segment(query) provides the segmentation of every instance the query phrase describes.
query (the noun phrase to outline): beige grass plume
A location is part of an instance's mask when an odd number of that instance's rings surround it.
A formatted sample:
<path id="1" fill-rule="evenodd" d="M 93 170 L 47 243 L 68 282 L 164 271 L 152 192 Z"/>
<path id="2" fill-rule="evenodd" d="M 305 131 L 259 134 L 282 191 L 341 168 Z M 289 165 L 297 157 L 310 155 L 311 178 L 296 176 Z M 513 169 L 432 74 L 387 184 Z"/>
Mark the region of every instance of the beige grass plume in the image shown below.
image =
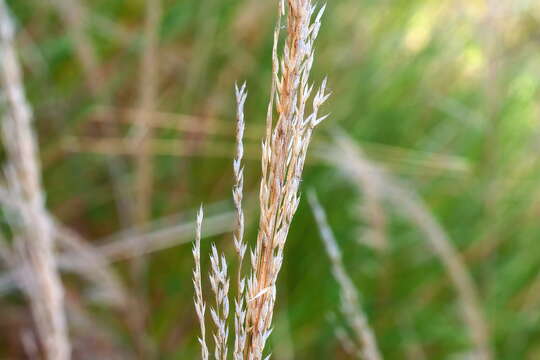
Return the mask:
<path id="1" fill-rule="evenodd" d="M 63 301 L 63 291 L 54 254 L 53 228 L 46 210 L 44 193 L 42 187 L 37 142 L 31 125 L 32 111 L 25 97 L 21 72 L 13 44 L 14 26 L 4 1 L 0 0 L 0 83 L 2 87 L 2 96 L 5 107 L 2 123 L 2 138 L 7 154 L 6 173 L 9 191 L 17 200 L 17 212 L 12 224 L 16 237 L 20 237 L 17 245 L 21 258 L 27 265 L 23 278 L 25 288 L 31 304 L 32 311 L 44 349 L 46 359 L 63 360 L 70 358 L 70 345 L 68 340 Z"/>
<path id="2" fill-rule="evenodd" d="M 251 253 L 251 270 L 246 278 L 243 274 L 242 266 L 247 246 L 243 239 L 244 219 L 242 208 L 243 171 L 241 164 L 243 153 L 242 139 L 244 128 L 243 106 L 246 99 L 245 85 L 236 89 L 237 109 L 237 155 L 234 162 L 235 185 L 232 192 L 237 212 L 237 229 L 234 234 L 234 243 L 239 261 L 237 281 L 237 297 L 235 301 L 235 344 L 233 354 L 234 359 L 262 360 L 267 339 L 271 332 L 277 278 L 283 262 L 283 253 L 290 225 L 299 203 L 299 186 L 307 152 L 313 130 L 326 116 L 319 117 L 319 109 L 328 97 L 325 79 L 312 97 L 313 87 L 309 77 L 314 58 L 314 43 L 320 28 L 320 20 L 324 11 L 324 5 L 315 16 L 315 7 L 310 0 L 279 1 L 279 12 L 274 34 L 274 43 L 272 55 L 273 69 L 272 85 L 266 123 L 266 135 L 262 145 L 262 177 L 260 187 L 260 209 L 259 230 L 255 249 Z M 278 57 L 279 39 L 282 17 L 286 17 L 286 37 L 283 47 L 283 57 Z M 213 250 L 213 275 L 217 272 L 225 276 L 222 262 L 219 266 Z M 202 302 L 198 295 L 198 283 L 196 283 L 196 306 L 200 311 Z M 200 256 L 195 256 L 196 271 L 200 270 Z M 223 324 L 218 321 L 218 330 Z"/>
<path id="3" fill-rule="evenodd" d="M 287 15 L 287 35 L 281 60 L 277 56 L 277 50 L 280 24 L 279 20 L 276 28 L 273 55 L 273 81 L 270 104 L 268 110 L 266 137 L 263 143 L 262 164 L 262 178 L 260 186 L 260 218 L 256 249 L 251 255 L 253 272 L 249 278 L 246 327 L 249 331 L 246 344 L 247 359 L 261 359 L 266 342 L 271 330 L 273 311 L 276 294 L 275 286 L 283 259 L 283 252 L 290 225 L 299 203 L 298 190 L 308 147 L 314 127 L 325 118 L 318 115 L 319 108 L 327 99 L 325 79 L 313 98 L 311 114 L 306 115 L 306 109 L 313 87 L 309 82 L 309 76 L 314 57 L 313 44 L 320 28 L 320 20 L 325 8 L 323 7 L 312 22 L 312 18 L 315 8 L 309 0 L 288 0 L 286 8 L 281 2 L 280 15 Z M 277 117 L 274 122 L 274 103 Z"/>

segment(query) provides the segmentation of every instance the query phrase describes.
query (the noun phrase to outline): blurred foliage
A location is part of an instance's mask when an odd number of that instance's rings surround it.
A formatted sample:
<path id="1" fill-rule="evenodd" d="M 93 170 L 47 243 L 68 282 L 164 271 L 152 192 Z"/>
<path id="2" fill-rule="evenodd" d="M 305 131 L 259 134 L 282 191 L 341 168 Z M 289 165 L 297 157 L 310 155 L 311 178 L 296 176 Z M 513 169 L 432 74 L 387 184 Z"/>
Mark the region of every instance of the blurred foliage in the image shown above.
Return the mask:
<path id="1" fill-rule="evenodd" d="M 500 1 L 400 0 L 388 1 L 330 1 L 318 41 L 314 72 L 317 82 L 327 74 L 333 94 L 324 110 L 331 113 L 314 141 L 313 150 L 331 128 L 341 127 L 365 148 L 371 157 L 393 171 L 423 198 L 463 256 L 479 288 L 498 359 L 536 359 L 540 358 L 540 173 L 539 152 L 540 4 L 532 0 Z M 270 84 L 272 33 L 276 1 L 246 0 L 162 0 L 163 12 L 159 33 L 159 111 L 194 116 L 198 123 L 192 131 L 158 130 L 154 136 L 173 142 L 190 156 L 156 153 L 152 217 L 156 219 L 226 199 L 232 208 L 231 198 L 234 121 L 234 81 L 248 81 L 249 94 L 246 106 L 247 131 L 262 135 Z M 115 189 L 107 171 L 108 155 L 69 149 L 69 138 L 102 136 L 95 114 L 100 108 L 137 108 L 145 1 L 107 0 L 85 1 L 84 27 L 105 79 L 98 93 L 93 95 L 79 60 L 72 33 L 52 3 L 66 1 L 8 0 L 21 29 L 17 39 L 24 68 L 26 91 L 35 111 L 49 208 L 62 221 L 91 240 L 120 231 L 123 226 L 115 201 Z M 387 206 L 389 251 L 382 255 L 358 242 L 365 226 L 361 207 L 364 197 L 345 176 L 311 158 L 302 187 L 316 189 L 344 253 L 344 261 L 362 296 L 362 301 L 386 359 L 419 359 L 418 350 L 430 359 L 462 358 L 470 346 L 456 307 L 456 295 L 439 261 L 433 257 L 420 233 L 391 207 Z M 292 225 L 278 289 L 277 311 L 271 344 L 274 359 L 348 359 L 334 334 L 339 295 L 308 204 L 303 200 Z M 147 256 L 147 335 L 160 359 L 192 359 L 197 357 L 197 329 L 192 301 L 190 245 L 183 245 Z M 133 338 L 122 312 L 84 300 L 76 279 L 68 279 L 67 297 L 85 307 L 119 347 L 133 348 Z M 2 298 L 1 334 L 25 321 L 3 314 L 12 311 L 28 321 L 28 314 L 19 296 Z M 251 138 L 246 169 L 246 194 L 257 194 L 259 175 L 259 142 Z M 118 156 L 126 165 L 120 180 L 130 192 L 133 186 L 133 156 Z M 17 356 L 17 341 L 7 337 L 0 342 L 4 358 Z M 230 151 L 214 157 L 203 152 L 219 141 L 230 145 Z M 214 136 L 198 131 L 222 123 L 231 128 L 224 136 Z M 257 212 L 247 211 L 248 237 L 253 241 L 256 234 Z M 212 238 L 232 256 L 231 235 Z M 128 262 L 114 265 L 130 287 Z M 128 127 L 118 125 L 120 136 L 128 136 Z M 416 158 L 435 156 L 429 166 Z"/>

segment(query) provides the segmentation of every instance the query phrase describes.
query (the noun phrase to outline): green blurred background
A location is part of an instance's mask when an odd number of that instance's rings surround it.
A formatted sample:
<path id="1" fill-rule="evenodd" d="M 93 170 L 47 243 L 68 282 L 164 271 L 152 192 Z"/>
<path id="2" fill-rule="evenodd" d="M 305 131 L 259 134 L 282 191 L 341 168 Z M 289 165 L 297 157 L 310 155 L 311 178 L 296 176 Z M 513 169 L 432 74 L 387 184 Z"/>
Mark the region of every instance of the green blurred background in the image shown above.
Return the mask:
<path id="1" fill-rule="evenodd" d="M 388 250 L 382 253 L 362 242 L 369 227 L 365 218 L 364 195 L 350 178 L 317 160 L 315 153 L 337 127 L 352 137 L 371 159 L 387 169 L 421 197 L 461 254 L 477 286 L 497 359 L 540 359 L 540 121 L 540 5 L 533 0 L 378 0 L 330 0 L 316 47 L 313 79 L 318 83 L 326 74 L 333 94 L 323 109 L 331 115 L 316 132 L 301 189 L 315 188 L 343 251 L 344 263 L 361 295 L 361 299 L 385 359 L 464 359 L 471 343 L 459 313 L 457 295 L 439 259 L 434 256 L 421 232 L 391 205 L 383 204 Z M 34 109 L 49 209 L 58 219 L 96 245 L 109 235 L 136 225 L 130 212 L 136 199 L 135 149 L 126 145 L 138 109 L 146 7 L 143 0 L 23 0 L 7 1 L 19 26 L 17 45 L 24 70 L 27 95 Z M 152 158 L 154 180 L 150 218 L 155 221 L 175 214 L 177 223 L 192 221 L 197 207 L 203 202 L 211 215 L 233 210 L 231 195 L 235 121 L 234 82 L 247 81 L 249 92 L 246 108 L 246 235 L 252 244 L 256 236 L 260 145 L 270 85 L 272 35 L 277 1 L 261 0 L 163 0 L 158 30 L 155 120 L 163 124 L 152 133 L 157 144 Z M 191 245 L 184 244 L 147 254 L 142 279 L 133 280 L 131 261 L 117 261 L 112 265 L 130 297 L 141 299 L 135 305 L 117 306 L 87 296 L 91 285 L 72 273 L 64 276 L 75 359 L 153 358 L 160 359 L 194 359 L 198 357 L 198 329 L 193 306 Z M 339 314 L 339 291 L 305 195 L 291 228 L 279 281 L 274 333 L 269 341 L 274 359 L 350 359 L 333 332 L 344 320 Z M 32 328 L 29 312 L 19 292 L 10 292 L 0 299 L 0 358 L 23 359 L 19 333 Z M 202 252 L 207 254 L 212 239 L 233 259 L 232 235 L 227 233 L 204 240 Z M 129 318 L 141 315 L 145 325 L 134 330 Z M 85 64 L 83 45 L 94 59 Z M 208 269 L 208 257 L 203 257 L 203 269 Z M 110 163 L 118 165 L 112 177 Z M 122 196 L 129 203 L 119 207 Z"/>

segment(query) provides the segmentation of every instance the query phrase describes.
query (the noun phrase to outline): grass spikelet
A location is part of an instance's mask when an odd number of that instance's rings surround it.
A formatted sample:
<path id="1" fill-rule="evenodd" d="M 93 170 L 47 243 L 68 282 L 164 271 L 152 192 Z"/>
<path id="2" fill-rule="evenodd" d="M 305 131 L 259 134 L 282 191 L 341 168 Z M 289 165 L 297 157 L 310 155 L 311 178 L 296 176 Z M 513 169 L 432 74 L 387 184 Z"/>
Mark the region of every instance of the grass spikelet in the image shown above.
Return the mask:
<path id="1" fill-rule="evenodd" d="M 201 331 L 201 335 L 199 338 L 199 342 L 201 346 L 201 360 L 209 360 L 209 353 L 206 341 L 205 314 L 206 306 L 202 291 L 202 282 L 200 254 L 200 245 L 202 229 L 203 213 L 202 205 L 197 215 L 196 232 L 195 240 L 192 252 L 194 259 L 193 281 L 195 292 L 194 303 L 196 312 L 199 322 Z"/>
<path id="2" fill-rule="evenodd" d="M 308 199 L 315 217 L 325 248 L 332 265 L 332 271 L 334 276 L 340 287 L 342 311 L 350 327 L 353 331 L 359 350 L 354 352 L 359 354 L 359 358 L 363 360 L 378 360 L 382 359 L 377 345 L 375 336 L 368 323 L 367 317 L 362 310 L 359 301 L 357 291 L 352 281 L 346 271 L 344 267 L 340 250 L 336 240 L 327 220 L 326 214 L 317 197 L 314 191 L 308 193 Z"/>
<path id="3" fill-rule="evenodd" d="M 214 356 L 216 360 L 226 360 L 228 352 L 228 345 L 227 345 L 229 330 L 228 331 L 227 321 L 229 313 L 229 301 L 228 297 L 229 285 L 229 279 L 227 273 L 227 263 L 224 255 L 219 256 L 215 245 L 212 243 L 212 251 L 210 257 L 211 266 L 210 277 L 210 284 L 215 297 L 215 306 L 210 309 L 212 319 L 215 326 L 214 338 L 215 344 Z"/>
<path id="4" fill-rule="evenodd" d="M 244 235 L 244 214 L 242 206 L 243 192 L 243 169 L 242 165 L 243 153 L 244 118 L 244 106 L 247 96 L 246 84 L 244 83 L 241 87 L 235 86 L 235 91 L 237 106 L 237 124 L 236 139 L 237 145 L 236 156 L 233 163 L 233 168 L 235 183 L 233 190 L 233 198 L 236 210 L 236 226 L 234 234 L 234 245 L 238 259 L 237 282 L 237 296 L 235 300 L 235 316 L 234 320 L 235 330 L 235 339 L 233 357 L 236 360 L 241 360 L 243 357 L 243 351 L 246 339 L 246 333 L 244 325 L 246 316 L 245 287 L 246 280 L 242 273 L 244 258 L 247 246 L 243 239 Z"/>

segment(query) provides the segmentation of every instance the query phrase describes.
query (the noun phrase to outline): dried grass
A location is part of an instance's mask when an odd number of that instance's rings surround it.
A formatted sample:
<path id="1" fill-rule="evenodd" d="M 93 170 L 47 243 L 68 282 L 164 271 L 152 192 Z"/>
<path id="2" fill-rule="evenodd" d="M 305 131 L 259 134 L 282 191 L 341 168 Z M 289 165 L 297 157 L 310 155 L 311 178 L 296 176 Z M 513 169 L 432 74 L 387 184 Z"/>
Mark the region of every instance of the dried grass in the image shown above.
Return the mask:
<path id="1" fill-rule="evenodd" d="M 229 332 L 227 322 L 229 314 L 229 300 L 228 296 L 229 290 L 229 281 L 226 258 L 223 254 L 219 255 L 215 244 L 212 244 L 212 251 L 210 256 L 211 268 L 209 277 L 212 290 L 215 297 L 215 306 L 210 308 L 211 317 L 214 324 L 214 332 L 213 336 L 215 344 L 214 357 L 217 360 L 227 360 L 228 348 L 228 336 Z"/>
<path id="2" fill-rule="evenodd" d="M 313 190 L 307 195 L 313 212 L 328 256 L 331 262 L 333 274 L 340 287 L 341 301 L 341 309 L 347 322 L 355 335 L 356 344 L 349 344 L 355 349 L 353 353 L 357 354 L 358 358 L 364 360 L 378 360 L 382 359 L 376 342 L 376 338 L 372 329 L 370 328 L 368 320 L 360 305 L 357 290 L 345 269 L 342 259 L 341 251 L 333 233 L 328 223 L 326 213 Z M 342 331 L 339 338 L 346 339 L 346 336 Z"/>
<path id="3" fill-rule="evenodd" d="M 199 339 L 199 342 L 201 346 L 201 360 L 207 360 L 209 357 L 208 347 L 206 343 L 206 335 L 205 320 L 206 304 L 204 300 L 202 289 L 202 280 L 200 254 L 200 245 L 202 229 L 203 213 L 202 206 L 197 216 L 196 235 L 192 252 L 193 254 L 195 266 L 193 272 L 193 280 L 195 292 L 194 303 L 201 330 L 201 335 Z"/>
<path id="4" fill-rule="evenodd" d="M 135 205 L 134 222 L 140 225 L 145 224 L 152 217 L 152 199 L 154 184 L 154 172 L 153 155 L 151 151 L 151 144 L 154 133 L 152 124 L 152 117 L 148 114 L 155 109 L 157 100 L 159 83 L 158 60 L 159 25 L 161 20 L 161 0 L 146 0 L 146 16 L 143 42 L 142 57 L 140 65 L 139 94 L 139 106 L 142 110 L 136 118 L 131 141 L 136 153 L 135 160 Z M 147 263 L 145 257 L 141 255 L 132 259 L 131 266 L 131 276 L 135 292 L 138 296 L 132 300 L 134 335 L 136 339 L 136 345 L 141 356 L 145 358 L 152 358 L 153 347 L 146 333 L 149 314 L 145 280 L 147 271 Z"/>
<path id="5" fill-rule="evenodd" d="M 176 215 L 157 220 L 145 226 L 126 229 L 118 233 L 97 241 L 98 245 L 92 246 L 77 234 L 56 221 L 53 221 L 54 233 L 61 250 L 57 257 L 60 270 L 79 275 L 93 285 L 94 289 L 90 294 L 92 299 L 109 305 L 118 306 L 124 305 L 127 295 L 123 286 L 110 266 L 113 263 L 134 258 L 191 242 L 194 234 L 195 221 L 185 221 L 186 214 L 181 213 Z M 234 213 L 221 210 L 222 205 L 218 203 L 209 207 L 214 214 L 206 217 L 204 237 L 210 237 L 226 233 L 235 230 L 234 221 Z M 3 295 L 17 286 L 17 278 L 22 271 L 22 266 L 13 262 L 12 251 L 0 241 L 0 255 L 11 270 L 0 274 L 0 295 Z M 6 191 L 0 187 L 0 202 L 4 208 L 13 209 L 17 202 L 9 196 Z"/>
<path id="6" fill-rule="evenodd" d="M 263 358 L 266 342 L 270 334 L 276 295 L 276 281 L 282 265 L 284 248 L 291 222 L 299 203 L 298 192 L 305 159 L 313 130 L 326 116 L 319 117 L 318 110 L 328 97 L 325 80 L 312 98 L 313 86 L 310 82 L 309 77 L 314 57 L 313 44 L 320 28 L 320 20 L 324 11 L 324 6 L 312 20 L 315 10 L 310 0 L 288 0 L 279 2 L 279 14 L 274 34 L 272 87 L 266 122 L 266 135 L 262 145 L 262 177 L 260 187 L 260 219 L 256 247 L 251 253 L 251 272 L 247 278 L 243 278 L 241 265 L 247 247 L 243 240 L 243 215 L 241 197 L 243 179 L 241 164 L 243 153 L 242 139 L 244 128 L 243 106 L 246 99 L 245 85 L 236 89 L 237 107 L 237 153 L 234 163 L 235 186 L 232 191 L 237 211 L 237 227 L 234 242 L 240 265 L 238 269 L 238 290 L 235 308 L 235 340 L 234 359 L 259 360 Z M 225 272 L 224 257 L 220 263 L 216 250 L 212 251 L 212 272 L 214 293 L 218 293 L 218 307 L 224 303 L 228 281 Z M 215 311 L 212 316 L 217 327 L 216 342 L 216 357 L 222 356 L 227 315 L 223 308 L 219 313 Z M 279 38 L 282 15 L 287 17 L 286 31 L 287 35 L 283 48 L 283 58 L 278 57 Z M 196 282 L 196 306 L 200 310 L 202 306 Z M 200 276 L 200 264 L 196 264 L 195 272 Z M 306 107 L 311 98 L 311 113 Z M 194 251 L 196 263 L 201 260 Z M 204 317 L 198 319 L 203 323 Z"/>
<path id="7" fill-rule="evenodd" d="M 324 11 L 324 6 L 311 23 L 315 8 L 308 0 L 288 0 L 287 5 L 287 38 L 285 42 L 283 60 L 278 59 L 277 50 L 281 19 L 278 20 L 275 32 L 273 55 L 273 80 L 270 103 L 268 108 L 266 137 L 263 143 L 262 166 L 262 178 L 260 188 L 260 220 L 256 248 L 252 255 L 252 273 L 248 280 L 248 296 L 246 325 L 249 330 L 246 342 L 245 353 L 249 359 L 261 359 L 267 339 L 270 334 L 276 291 L 275 286 L 283 259 L 283 252 L 290 225 L 299 203 L 298 190 L 306 154 L 314 127 L 325 118 L 318 115 L 319 108 L 329 96 L 326 92 L 326 79 L 322 84 L 313 99 L 311 115 L 305 115 L 307 103 L 313 89 L 309 81 L 309 76 L 314 57 L 313 44 L 320 28 L 320 20 Z M 281 2 L 280 17 L 285 14 L 285 3 Z M 274 105 L 278 116 L 274 126 Z"/>
<path id="8" fill-rule="evenodd" d="M 161 16 L 161 0 L 146 0 L 146 16 L 144 36 L 144 45 L 140 67 L 139 98 L 139 111 L 135 120 L 135 125 L 133 137 L 133 144 L 137 150 L 135 179 L 137 179 L 136 187 L 137 201 L 136 219 L 139 224 L 145 223 L 149 218 L 151 210 L 151 204 L 153 185 L 153 169 L 151 147 L 154 126 L 152 124 L 153 120 L 152 113 L 156 107 L 158 92 L 159 78 L 158 67 L 159 59 L 156 57 L 159 51 L 158 46 L 158 33 Z"/>
<path id="9" fill-rule="evenodd" d="M 468 329 L 473 346 L 473 353 L 476 359 L 488 360 L 493 358 L 489 337 L 488 326 L 481 307 L 478 292 L 473 279 L 459 253 L 454 247 L 444 230 L 416 194 L 401 184 L 382 168 L 374 164 L 365 157 L 358 145 L 345 135 L 341 133 L 334 137 L 334 142 L 323 147 L 318 153 L 322 159 L 340 169 L 358 184 L 362 184 L 364 177 L 371 177 L 370 182 L 379 184 L 381 195 L 391 203 L 417 226 L 431 246 L 433 253 L 439 258 L 459 297 L 459 303 L 463 320 Z"/>
<path id="10" fill-rule="evenodd" d="M 17 210 L 10 222 L 16 237 L 15 246 L 21 261 L 25 264 L 21 279 L 30 302 L 33 315 L 44 350 L 47 359 L 56 360 L 70 359 L 70 349 L 63 303 L 63 290 L 54 253 L 54 234 L 45 205 L 45 198 L 42 186 L 37 142 L 31 125 L 32 111 L 25 97 L 21 72 L 13 42 L 15 30 L 14 25 L 4 1 L 0 0 L 0 82 L 2 86 L 5 105 L 5 111 L 2 123 L 2 137 L 7 155 L 6 173 L 9 192 L 16 200 Z"/>
<path id="11" fill-rule="evenodd" d="M 235 338 L 233 356 L 235 360 L 242 360 L 246 338 L 246 329 L 244 325 L 246 318 L 246 312 L 245 289 L 246 281 L 242 271 L 245 253 L 247 249 L 247 245 L 244 241 L 244 214 L 242 205 L 243 195 L 243 183 L 244 179 L 242 162 L 244 153 L 243 140 L 245 127 L 244 116 L 244 106 L 247 96 L 246 84 L 245 83 L 239 88 L 235 86 L 235 91 L 237 107 L 237 119 L 236 142 L 237 142 L 236 155 L 233 164 L 235 183 L 233 187 L 233 198 L 236 210 L 236 227 L 234 233 L 234 245 L 238 259 L 237 276 L 237 296 L 235 300 L 235 313 L 234 317 L 235 331 Z"/>

